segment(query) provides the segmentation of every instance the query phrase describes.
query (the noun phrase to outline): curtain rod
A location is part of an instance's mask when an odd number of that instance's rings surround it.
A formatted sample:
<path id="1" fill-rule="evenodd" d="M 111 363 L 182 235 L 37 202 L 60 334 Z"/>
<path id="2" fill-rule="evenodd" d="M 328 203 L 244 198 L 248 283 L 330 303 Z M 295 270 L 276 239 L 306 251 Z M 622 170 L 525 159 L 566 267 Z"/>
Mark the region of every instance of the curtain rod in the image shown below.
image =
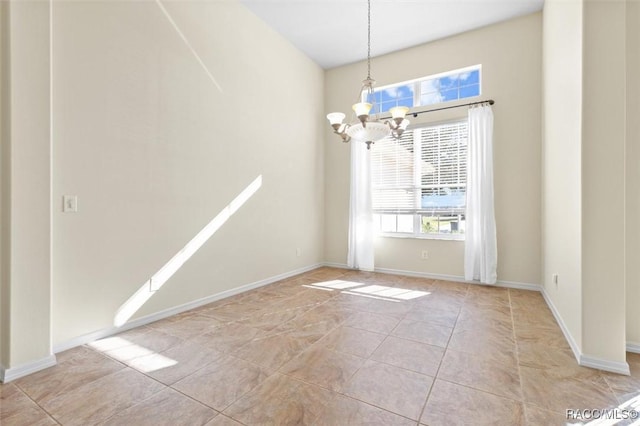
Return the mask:
<path id="1" fill-rule="evenodd" d="M 408 115 L 412 115 L 415 118 L 420 114 L 438 111 L 462 107 L 475 105 L 489 103 L 487 104 L 492 105 L 496 102 L 492 99 L 488 99 L 490 100 L 485 100 L 473 102 L 457 105 L 444 107 L 433 109 L 408 113 Z M 389 117 L 381 117 L 381 119 L 391 118 Z"/>

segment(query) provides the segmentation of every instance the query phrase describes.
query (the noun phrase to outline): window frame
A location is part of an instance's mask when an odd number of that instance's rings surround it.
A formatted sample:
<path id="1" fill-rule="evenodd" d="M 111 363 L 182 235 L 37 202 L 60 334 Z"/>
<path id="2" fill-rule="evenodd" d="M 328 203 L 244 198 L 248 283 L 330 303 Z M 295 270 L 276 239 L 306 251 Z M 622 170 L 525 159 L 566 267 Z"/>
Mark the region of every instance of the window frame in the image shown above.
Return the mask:
<path id="1" fill-rule="evenodd" d="M 465 100 L 465 99 L 478 98 L 482 96 L 482 63 L 431 75 L 377 87 L 374 88 L 374 95 L 385 90 L 407 86 L 413 86 L 413 106 L 409 108 L 409 114 L 419 108 L 440 105 L 444 105 Z M 467 72 L 478 71 L 478 95 L 465 97 L 433 103 L 422 104 L 422 99 L 421 86 L 423 82 L 442 78 Z M 382 110 L 382 97 L 380 102 L 376 101 L 377 110 L 373 112 L 382 115 L 389 113 Z M 367 102 L 367 95 L 364 91 L 361 98 L 362 102 Z"/>
<path id="2" fill-rule="evenodd" d="M 422 192 L 427 186 L 422 184 L 422 175 L 419 164 L 422 160 L 422 138 L 415 135 L 420 133 L 422 129 L 459 124 L 468 124 L 468 118 L 457 118 L 436 122 L 422 123 L 415 126 L 409 131 L 414 132 L 412 139 L 413 147 L 413 151 L 412 155 L 414 164 L 413 171 L 412 182 L 415 192 L 414 209 L 403 211 L 399 209 L 394 211 L 381 209 L 373 210 L 374 220 L 375 226 L 377 230 L 376 235 L 381 237 L 404 238 L 460 241 L 465 241 L 465 233 L 422 233 L 422 218 L 425 214 L 424 210 L 421 206 Z M 396 225 L 396 230 L 398 227 L 398 216 L 405 215 L 407 216 L 412 215 L 413 232 L 394 232 L 382 231 L 382 214 L 395 215 Z M 464 211 L 461 216 L 466 216 L 466 178 L 464 185 L 465 191 L 465 204 Z M 445 185 L 437 185 L 439 188 Z M 467 147 L 468 145 L 468 135 L 467 137 Z"/>

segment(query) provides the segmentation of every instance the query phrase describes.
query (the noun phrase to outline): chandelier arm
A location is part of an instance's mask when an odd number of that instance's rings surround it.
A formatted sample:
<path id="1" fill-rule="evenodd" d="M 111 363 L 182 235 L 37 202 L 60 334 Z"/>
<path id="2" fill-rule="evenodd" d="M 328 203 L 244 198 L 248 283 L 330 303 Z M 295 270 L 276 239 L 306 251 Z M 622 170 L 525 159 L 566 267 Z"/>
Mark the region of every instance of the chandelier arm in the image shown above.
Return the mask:
<path id="1" fill-rule="evenodd" d="M 360 89 L 357 96 L 356 101 L 355 103 L 362 102 L 362 94 L 365 90 L 367 86 L 363 82 L 363 84 Z M 364 100 L 367 101 L 367 99 Z"/>

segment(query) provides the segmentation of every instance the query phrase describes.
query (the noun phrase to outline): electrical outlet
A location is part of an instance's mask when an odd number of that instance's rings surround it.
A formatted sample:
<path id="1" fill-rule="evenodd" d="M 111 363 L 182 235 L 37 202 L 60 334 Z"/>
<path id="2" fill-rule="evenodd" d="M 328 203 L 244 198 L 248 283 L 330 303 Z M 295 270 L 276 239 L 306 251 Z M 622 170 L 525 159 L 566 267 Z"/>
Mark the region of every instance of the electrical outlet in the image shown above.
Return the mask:
<path id="1" fill-rule="evenodd" d="M 558 287 L 558 274 L 552 274 L 552 279 L 554 286 L 555 284 L 556 290 Z"/>
<path id="2" fill-rule="evenodd" d="M 63 198 L 63 212 L 67 213 L 72 212 L 78 212 L 77 196 L 73 195 L 75 196 L 64 195 Z"/>
<path id="3" fill-rule="evenodd" d="M 421 259 L 425 260 L 429 259 L 429 254 L 427 250 L 422 250 L 421 255 Z"/>
<path id="4" fill-rule="evenodd" d="M 301 256 L 301 252 L 302 252 L 301 248 L 296 248 L 296 256 L 299 257 Z"/>

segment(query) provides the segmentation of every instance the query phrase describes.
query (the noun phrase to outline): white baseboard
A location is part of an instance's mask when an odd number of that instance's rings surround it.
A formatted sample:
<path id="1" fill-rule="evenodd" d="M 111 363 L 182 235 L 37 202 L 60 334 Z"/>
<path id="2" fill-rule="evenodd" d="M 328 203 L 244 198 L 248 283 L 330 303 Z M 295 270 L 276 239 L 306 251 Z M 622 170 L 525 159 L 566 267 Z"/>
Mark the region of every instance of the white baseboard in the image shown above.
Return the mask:
<path id="1" fill-rule="evenodd" d="M 324 266 L 345 269 L 351 269 L 345 264 L 326 262 L 319 264 L 311 265 L 261 280 L 161 311 L 130 321 L 119 327 L 111 327 L 83 335 L 54 346 L 52 352 L 57 353 L 140 326 L 154 322 L 201 306 L 257 288 Z M 495 286 L 536 291 L 541 292 L 580 365 L 622 374 L 629 375 L 629 367 L 627 363 L 614 362 L 600 359 L 582 354 L 578 346 L 542 285 L 507 281 L 499 281 Z M 55 354 L 38 361 L 7 369 L 0 365 L 0 382 L 6 383 L 56 364 Z M 375 272 L 390 274 L 469 283 L 477 285 L 483 285 L 476 282 L 470 282 L 459 276 L 390 269 L 386 268 L 376 268 Z M 640 344 L 627 342 L 627 352 L 640 353 Z"/>
<path id="2" fill-rule="evenodd" d="M 0 365 L 0 382 L 5 383 L 5 384 L 17 379 L 47 368 L 54 366 L 57 363 L 55 355 L 51 355 L 39 360 L 23 364 L 15 367 L 7 368 Z"/>
<path id="3" fill-rule="evenodd" d="M 498 280 L 495 285 L 499 287 L 503 287 L 508 288 L 524 290 L 541 292 L 543 287 L 539 284 L 515 282 L 511 281 L 506 281 Z M 471 282 L 471 284 L 484 285 L 476 282 Z"/>
<path id="4" fill-rule="evenodd" d="M 605 360 L 583 354 L 547 293 L 542 285 L 536 284 L 524 283 L 508 281 L 498 281 L 495 286 L 502 287 L 536 291 L 541 292 L 545 300 L 568 343 L 579 365 L 626 375 L 630 375 L 629 366 L 626 362 L 617 362 Z M 467 283 L 478 285 L 486 285 L 473 281 L 466 281 L 463 277 L 459 276 L 390 269 L 386 268 L 375 268 L 375 272 L 399 275 L 419 277 L 433 279 Z M 640 353 L 640 344 L 627 342 L 627 351 L 631 352 Z M 337 263 L 325 262 L 324 266 L 348 269 L 347 265 Z"/>
<path id="5" fill-rule="evenodd" d="M 428 273 L 412 271 L 401 270 L 386 268 L 375 268 L 375 272 L 387 274 L 407 276 L 422 278 L 440 280 L 459 282 L 466 282 L 463 277 L 449 275 Z"/>
<path id="6" fill-rule="evenodd" d="M 582 353 L 578 345 L 566 326 L 559 313 L 548 294 L 544 288 L 542 290 L 542 294 L 548 306 L 553 314 L 571 349 L 579 365 L 583 366 L 616 373 L 626 375 L 630 375 L 630 371 L 628 363 L 605 360 Z"/>
<path id="7" fill-rule="evenodd" d="M 508 281 L 498 281 L 494 286 L 518 289 L 537 291 L 541 292 L 555 319 L 569 344 L 578 364 L 584 366 L 626 375 L 630 374 L 629 367 L 626 362 L 617 362 L 605 360 L 583 354 L 547 293 L 541 285 Z M 452 275 L 438 274 L 382 268 L 375 268 L 375 272 L 398 275 L 410 276 L 449 281 L 461 282 L 478 285 L 486 285 L 473 281 L 466 281 L 464 277 Z M 627 351 L 640 353 L 640 344 L 627 343 Z M 344 264 L 325 262 L 325 266 L 350 269 Z"/>
<path id="8" fill-rule="evenodd" d="M 333 262 L 325 262 L 321 265 L 323 266 L 342 269 L 347 269 L 351 270 L 354 268 L 350 268 L 345 264 Z"/>
<path id="9" fill-rule="evenodd" d="M 477 285 L 488 285 L 473 281 L 467 281 L 462 276 L 428 273 L 412 271 L 391 269 L 387 268 L 375 268 L 374 271 L 381 273 L 397 275 L 417 277 L 431 279 L 460 282 Z M 541 286 L 538 284 L 525 283 L 509 281 L 499 281 L 493 286 L 501 287 L 537 291 L 541 291 Z M 329 262 L 325 262 L 323 266 L 345 269 L 350 269 L 346 264 L 342 264 Z"/>
<path id="10" fill-rule="evenodd" d="M 274 276 L 238 287 L 167 309 L 129 321 L 119 328 L 114 326 L 79 336 L 68 341 L 54 345 L 53 352 L 57 353 L 107 337 L 130 329 L 151 323 L 216 301 L 229 297 L 260 287 L 315 269 L 323 265 L 321 264 L 316 264 L 301 268 Z"/>
<path id="11" fill-rule="evenodd" d="M 604 360 L 586 355 L 582 354 L 580 357 L 579 363 L 581 366 L 593 368 L 597 369 L 616 373 L 629 376 L 631 371 L 627 362 L 616 362 L 612 361 Z"/>
<path id="12" fill-rule="evenodd" d="M 628 342 L 627 341 L 626 348 L 627 352 L 638 353 L 640 353 L 640 343 Z"/>
<path id="13" fill-rule="evenodd" d="M 579 347 L 559 313 L 545 289 L 542 286 L 541 292 L 546 303 L 553 315 L 572 351 L 573 352 L 577 362 L 579 363 L 582 356 L 582 353 Z"/>

